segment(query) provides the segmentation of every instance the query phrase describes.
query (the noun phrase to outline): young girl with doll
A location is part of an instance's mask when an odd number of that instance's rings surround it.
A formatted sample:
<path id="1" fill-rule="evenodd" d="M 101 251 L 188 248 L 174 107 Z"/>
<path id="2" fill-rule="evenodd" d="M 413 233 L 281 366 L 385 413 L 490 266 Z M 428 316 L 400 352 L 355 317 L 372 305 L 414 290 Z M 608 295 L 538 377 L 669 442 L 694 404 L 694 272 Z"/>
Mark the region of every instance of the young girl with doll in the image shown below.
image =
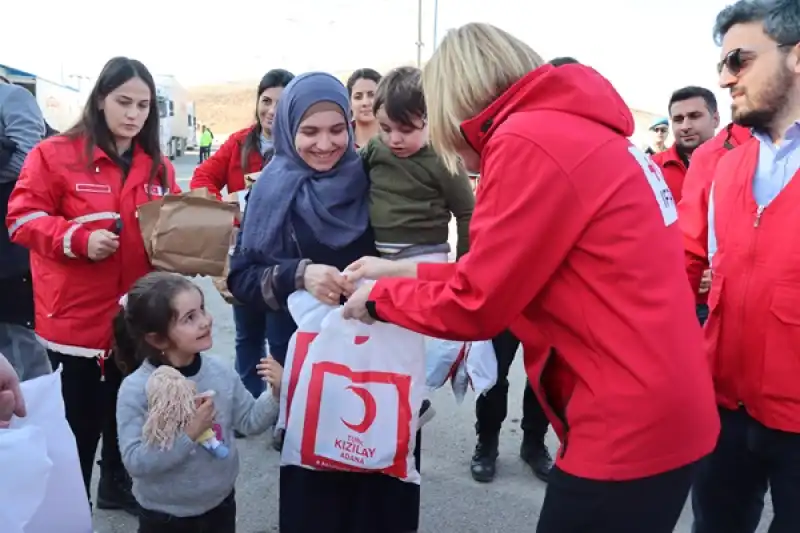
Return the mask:
<path id="1" fill-rule="evenodd" d="M 240 468 L 234 430 L 246 435 L 263 433 L 277 420 L 281 367 L 270 360 L 260 366 L 259 373 L 271 385 L 271 390 L 255 399 L 247 390 L 232 367 L 213 357 L 201 355 L 212 347 L 211 327 L 213 320 L 204 305 L 204 295 L 196 285 L 180 275 L 158 272 L 149 274 L 137 281 L 121 302 L 122 308 L 114 323 L 115 346 L 114 358 L 126 377 L 120 389 L 117 410 L 119 441 L 123 462 L 133 481 L 133 493 L 140 506 L 139 533 L 169 533 L 183 531 L 235 532 L 236 510 L 234 486 Z"/>

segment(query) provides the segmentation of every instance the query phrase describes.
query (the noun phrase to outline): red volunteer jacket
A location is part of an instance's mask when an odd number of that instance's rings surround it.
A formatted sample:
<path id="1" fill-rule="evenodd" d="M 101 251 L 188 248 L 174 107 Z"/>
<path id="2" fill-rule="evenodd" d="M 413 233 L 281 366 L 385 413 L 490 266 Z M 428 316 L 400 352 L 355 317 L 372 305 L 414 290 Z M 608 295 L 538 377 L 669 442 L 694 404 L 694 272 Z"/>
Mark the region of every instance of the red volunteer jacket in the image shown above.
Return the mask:
<path id="1" fill-rule="evenodd" d="M 717 401 L 723 408 L 734 409 L 743 405 L 751 416 L 768 427 L 787 432 L 800 433 L 800 305 L 800 240 L 796 237 L 800 223 L 800 171 L 760 215 L 752 193 L 759 152 L 759 142 L 753 138 L 740 148 L 725 155 L 718 164 L 714 184 L 714 225 L 718 248 L 714 258 L 714 274 L 709 299 L 710 314 L 705 331 L 707 351 L 712 365 Z"/>
<path id="2" fill-rule="evenodd" d="M 263 164 L 262 154 L 256 149 L 248 153 L 247 168 L 243 169 L 241 165 L 241 152 L 248 133 L 252 130 L 252 126 L 235 133 L 228 138 L 218 151 L 196 168 L 190 183 L 190 189 L 206 188 L 221 200 L 221 190 L 227 188 L 228 194 L 246 189 L 245 174 L 261 171 Z"/>
<path id="3" fill-rule="evenodd" d="M 674 143 L 670 148 L 665 151 L 656 154 L 652 156 L 653 161 L 660 167 L 664 178 L 672 194 L 673 198 L 676 203 L 681 200 L 682 190 L 687 168 L 677 151 L 677 143 Z"/>
<path id="4" fill-rule="evenodd" d="M 466 141 L 481 155 L 481 182 L 471 226 L 471 251 L 456 264 L 419 265 L 418 279 L 383 279 L 376 283 L 369 298 L 378 317 L 427 335 L 460 340 L 487 339 L 508 328 L 523 342 L 527 375 L 562 443 L 557 465 L 573 475 L 597 480 L 623 480 L 645 477 L 685 466 L 710 452 L 715 445 L 719 426 L 708 365 L 702 356 L 702 338 L 683 266 L 683 252 L 675 208 L 660 172 L 650 159 L 626 139 L 633 131 L 633 118 L 623 101 L 608 81 L 587 66 L 540 67 L 515 84 L 479 115 L 461 124 Z"/>
<path id="5" fill-rule="evenodd" d="M 43 141 L 29 153 L 9 202 L 7 224 L 12 242 L 29 248 L 33 278 L 37 333 L 50 349 L 67 354 L 88 357 L 100 356 L 110 348 L 112 339 L 112 320 L 119 310 L 119 299 L 136 280 L 152 270 L 143 244 L 136 213 L 136 207 L 166 193 L 159 184 L 148 181 L 153 160 L 137 146 L 134 150 L 131 169 L 124 181 L 121 169 L 99 148 L 95 148 L 90 167 L 85 160 L 85 140 L 57 136 Z M 114 231 L 121 222 L 120 246 L 114 254 L 101 261 L 91 261 L 86 254 L 91 231 L 102 229 Z M 172 193 L 179 193 L 171 163 L 164 158 L 167 182 Z"/>
<path id="6" fill-rule="evenodd" d="M 678 206 L 679 224 L 683 233 L 687 272 L 692 289 L 696 294 L 699 287 L 703 271 L 708 268 L 708 206 L 710 193 L 716 167 L 720 159 L 729 151 L 749 140 L 752 136 L 749 129 L 730 123 L 724 130 L 698 148 L 693 155 L 690 167 L 684 181 L 683 194 Z M 698 295 L 698 303 L 706 303 L 707 295 Z"/>

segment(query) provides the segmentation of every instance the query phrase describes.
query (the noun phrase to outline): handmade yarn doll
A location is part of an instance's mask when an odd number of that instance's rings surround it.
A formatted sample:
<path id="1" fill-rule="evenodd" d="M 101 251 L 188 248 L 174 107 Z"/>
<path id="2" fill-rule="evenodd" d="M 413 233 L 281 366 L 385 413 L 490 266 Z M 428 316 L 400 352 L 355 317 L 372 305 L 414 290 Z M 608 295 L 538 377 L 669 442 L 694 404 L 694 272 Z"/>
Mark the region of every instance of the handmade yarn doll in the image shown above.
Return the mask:
<path id="1" fill-rule="evenodd" d="M 143 437 L 146 442 L 163 450 L 171 448 L 180 432 L 185 429 L 195 412 L 196 408 L 197 392 L 195 383 L 170 366 L 162 365 L 156 369 L 148 379 L 146 386 L 146 393 L 148 401 L 148 416 L 143 428 Z M 213 430 L 209 429 L 201 435 L 196 442 L 218 458 L 228 457 L 229 449 L 218 440 Z"/>

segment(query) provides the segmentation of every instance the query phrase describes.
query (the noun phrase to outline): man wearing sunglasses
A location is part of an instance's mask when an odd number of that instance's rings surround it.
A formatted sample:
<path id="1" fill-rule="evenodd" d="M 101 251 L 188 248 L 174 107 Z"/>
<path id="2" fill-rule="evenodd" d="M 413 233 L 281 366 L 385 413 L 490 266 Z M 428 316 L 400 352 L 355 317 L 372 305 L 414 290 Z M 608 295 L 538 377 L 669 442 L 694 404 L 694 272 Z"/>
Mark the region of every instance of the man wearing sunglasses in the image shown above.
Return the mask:
<path id="1" fill-rule="evenodd" d="M 653 156 L 653 160 L 661 169 L 665 180 L 676 203 L 680 201 L 684 179 L 688 168 L 690 159 L 695 149 L 714 136 L 715 131 L 719 124 L 719 117 L 716 98 L 710 90 L 701 87 L 689 86 L 675 91 L 670 98 L 669 111 L 675 143 L 668 149 Z"/>
<path id="2" fill-rule="evenodd" d="M 666 141 L 669 131 L 669 122 L 667 118 L 661 118 L 652 123 L 649 129 L 653 137 L 653 146 L 646 149 L 645 152 L 651 156 L 666 150 Z"/>
<path id="3" fill-rule="evenodd" d="M 770 488 L 774 512 L 770 533 L 800 532 L 800 4 L 797 0 L 741 0 L 723 10 L 716 19 L 715 34 L 722 47 L 722 60 L 719 65 L 720 85 L 731 90 L 733 121 L 753 130 L 754 137 L 722 157 L 716 168 L 708 207 L 708 253 L 713 274 L 709 296 L 710 315 L 704 329 L 721 421 L 721 431 L 715 451 L 700 464 L 692 491 L 696 533 L 755 533 L 763 510 L 766 490 Z"/>

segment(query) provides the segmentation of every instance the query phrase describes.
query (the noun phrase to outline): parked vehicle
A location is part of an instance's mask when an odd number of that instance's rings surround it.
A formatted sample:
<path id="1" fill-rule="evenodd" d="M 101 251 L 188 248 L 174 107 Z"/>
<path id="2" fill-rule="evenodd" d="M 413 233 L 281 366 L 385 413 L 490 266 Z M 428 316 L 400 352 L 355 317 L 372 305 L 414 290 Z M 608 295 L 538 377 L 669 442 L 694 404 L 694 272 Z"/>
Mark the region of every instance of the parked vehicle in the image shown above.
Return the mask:
<path id="1" fill-rule="evenodd" d="M 173 76 L 160 75 L 155 77 L 160 120 L 159 129 L 162 152 L 171 159 L 182 156 L 189 149 L 197 148 L 197 140 L 196 129 L 197 125 L 194 102 L 189 101 L 188 93 Z"/>
<path id="2" fill-rule="evenodd" d="M 54 82 L 24 71 L 0 64 L 0 74 L 14 84 L 22 86 L 29 90 L 35 97 L 42 111 L 44 117 L 51 128 L 60 132 L 68 129 L 76 124 L 82 112 L 85 102 L 85 98 L 77 88 Z"/>

